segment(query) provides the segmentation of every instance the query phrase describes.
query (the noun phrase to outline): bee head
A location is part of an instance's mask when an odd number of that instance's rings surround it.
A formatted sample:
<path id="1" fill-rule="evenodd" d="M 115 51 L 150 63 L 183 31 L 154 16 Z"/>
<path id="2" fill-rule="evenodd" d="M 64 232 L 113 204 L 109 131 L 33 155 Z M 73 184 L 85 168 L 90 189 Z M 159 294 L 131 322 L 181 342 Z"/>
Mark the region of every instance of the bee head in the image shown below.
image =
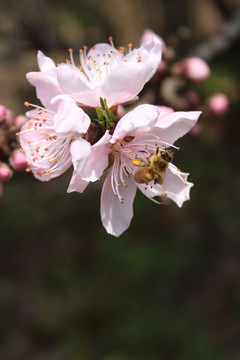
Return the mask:
<path id="1" fill-rule="evenodd" d="M 173 160 L 173 152 L 169 150 L 164 149 L 160 149 L 159 152 L 162 158 L 167 161 L 170 162 Z"/>

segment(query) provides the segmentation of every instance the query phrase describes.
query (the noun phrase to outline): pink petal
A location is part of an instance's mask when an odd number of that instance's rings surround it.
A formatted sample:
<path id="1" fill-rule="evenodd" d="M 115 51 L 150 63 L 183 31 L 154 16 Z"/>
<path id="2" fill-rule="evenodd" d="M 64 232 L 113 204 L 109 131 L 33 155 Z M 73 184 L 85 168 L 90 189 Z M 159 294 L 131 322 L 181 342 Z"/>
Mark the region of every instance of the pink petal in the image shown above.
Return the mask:
<path id="1" fill-rule="evenodd" d="M 163 53 L 166 47 L 164 40 L 150 29 L 148 28 L 146 28 L 143 33 L 141 38 L 140 43 L 142 44 L 146 43 L 145 44 L 152 41 L 153 39 L 153 37 L 155 37 L 161 42 L 162 46 L 162 49 Z"/>
<path id="2" fill-rule="evenodd" d="M 50 75 L 56 78 L 57 74 L 56 70 L 56 66 L 53 60 L 50 58 L 46 56 L 40 51 L 39 50 L 37 55 L 38 63 L 40 71 L 48 75 Z"/>
<path id="3" fill-rule="evenodd" d="M 52 76 L 50 76 L 41 72 L 30 72 L 26 74 L 27 79 L 30 83 L 32 85 L 36 87 L 36 90 L 37 96 L 40 100 L 44 106 L 50 110 L 54 109 L 50 102 L 54 96 L 61 94 L 62 92 L 60 88 L 56 79 Z"/>
<path id="4" fill-rule="evenodd" d="M 126 135 L 131 136 L 136 136 L 142 133 L 147 132 L 151 130 L 155 124 L 158 118 L 159 112 L 158 107 L 151 105 L 144 104 L 140 105 L 133 110 L 129 112 L 122 118 L 118 122 L 113 134 L 112 138 L 111 143 L 115 143 L 118 139 L 119 140 L 123 139 Z"/>
<path id="5" fill-rule="evenodd" d="M 161 185 L 155 184 L 151 181 L 150 186 L 146 186 L 146 184 L 137 184 L 138 188 L 141 190 L 144 195 L 151 199 L 152 198 L 160 196 L 166 196 L 172 200 L 181 208 L 185 201 L 190 199 L 190 188 L 194 185 L 187 181 L 188 173 L 183 173 L 176 168 L 173 164 L 169 164 L 168 168 L 165 174 L 162 175 L 163 179 L 163 184 Z"/>
<path id="6" fill-rule="evenodd" d="M 91 153 L 91 147 L 90 143 L 85 140 L 81 138 L 72 142 L 70 146 L 70 151 L 72 158 L 72 162 L 75 170 L 80 174 L 88 158 Z"/>
<path id="7" fill-rule="evenodd" d="M 78 102 L 85 105 L 94 107 L 95 106 L 100 106 L 101 88 L 100 86 L 94 87 L 91 82 L 88 81 L 86 76 L 80 70 L 80 69 L 73 65 L 69 64 L 61 64 L 57 69 L 57 76 L 59 84 L 61 91 L 70 95 Z"/>
<path id="8" fill-rule="evenodd" d="M 68 193 L 73 192 L 77 192 L 82 193 L 84 191 L 88 184 L 89 183 L 83 180 L 82 179 L 78 172 L 74 170 L 73 173 L 69 186 L 67 190 Z"/>
<path id="9" fill-rule="evenodd" d="M 105 169 L 107 168 L 109 161 L 110 144 L 109 142 L 111 138 L 111 136 L 108 131 L 106 131 L 102 138 L 95 144 L 91 147 L 91 153 L 81 173 L 81 176 L 83 180 L 93 182 L 99 179 L 102 175 Z"/>
<path id="10" fill-rule="evenodd" d="M 132 60 L 135 58 L 139 58 L 139 56 L 141 61 L 140 63 L 144 64 L 145 68 L 145 72 L 146 80 L 147 81 L 153 76 L 157 69 L 159 65 L 161 60 L 162 50 L 162 39 L 159 37 L 154 35 L 151 41 L 143 44 L 137 49 L 135 49 L 128 54 L 125 58 L 128 61 Z"/>
<path id="11" fill-rule="evenodd" d="M 179 207 L 183 207 L 182 206 L 185 201 L 190 199 L 190 189 L 193 185 L 193 183 L 187 182 L 187 180 L 188 174 L 177 170 L 177 169 L 173 164 L 169 164 L 169 166 L 166 172 L 163 176 L 164 182 L 162 186 L 164 187 L 165 185 L 165 190 L 168 198 L 169 198 L 175 202 Z"/>
<path id="12" fill-rule="evenodd" d="M 104 183 L 101 196 L 101 217 L 103 225 L 108 233 L 113 235 L 117 237 L 121 235 L 129 226 L 133 215 L 133 201 L 135 196 L 136 190 L 136 186 L 134 182 L 129 178 L 125 177 L 127 188 L 121 187 L 121 195 L 125 198 L 122 204 L 114 194 L 112 189 L 111 180 L 111 171 L 107 177 Z"/>
<path id="13" fill-rule="evenodd" d="M 82 133 L 86 133 L 91 122 L 90 118 L 88 116 L 81 108 L 77 106 L 76 102 L 68 95 L 58 95 L 52 99 L 51 104 L 56 106 L 56 113 L 54 117 L 54 128 L 57 133 L 61 133 L 76 132 L 80 134 Z"/>
<path id="14" fill-rule="evenodd" d="M 174 112 L 161 118 L 161 113 L 158 120 L 152 132 L 156 135 L 162 140 L 169 143 L 173 144 L 176 140 L 186 134 L 196 123 L 201 113 L 202 112 L 196 111 L 191 112 Z"/>

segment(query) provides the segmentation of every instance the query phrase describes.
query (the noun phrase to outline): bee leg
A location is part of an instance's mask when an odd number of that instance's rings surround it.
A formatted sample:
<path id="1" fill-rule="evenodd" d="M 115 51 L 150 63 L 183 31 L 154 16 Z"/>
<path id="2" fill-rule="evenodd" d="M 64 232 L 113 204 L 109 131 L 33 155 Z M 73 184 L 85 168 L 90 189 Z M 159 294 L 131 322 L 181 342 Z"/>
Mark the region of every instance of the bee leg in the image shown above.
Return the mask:
<path id="1" fill-rule="evenodd" d="M 162 185 L 163 183 L 163 179 L 161 175 L 157 175 L 157 176 L 154 180 L 154 184 Z"/>

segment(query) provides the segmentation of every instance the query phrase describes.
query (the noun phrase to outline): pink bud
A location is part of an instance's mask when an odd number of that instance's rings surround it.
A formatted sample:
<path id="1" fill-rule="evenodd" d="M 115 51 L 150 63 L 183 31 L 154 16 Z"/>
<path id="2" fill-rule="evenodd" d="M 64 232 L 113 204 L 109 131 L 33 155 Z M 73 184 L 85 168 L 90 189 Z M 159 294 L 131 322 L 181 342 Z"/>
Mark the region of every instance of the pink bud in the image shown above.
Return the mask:
<path id="1" fill-rule="evenodd" d="M 210 70 L 209 66 L 205 61 L 200 58 L 194 57 L 190 58 L 188 58 L 184 59 L 181 63 L 177 64 L 179 65 L 180 74 L 179 75 L 184 78 L 195 82 L 200 82 L 204 80 L 210 76 Z"/>
<path id="2" fill-rule="evenodd" d="M 0 162 L 0 181 L 6 181 L 10 179 L 12 175 L 12 171 L 8 165 L 4 163 Z"/>
<path id="3" fill-rule="evenodd" d="M 11 110 L 7 109 L 6 110 L 6 115 L 5 120 L 6 118 L 6 123 L 10 128 L 13 124 L 14 125 L 15 120 L 15 116 L 13 112 Z"/>
<path id="4" fill-rule="evenodd" d="M 193 90 L 191 90 L 187 92 L 185 96 L 190 105 L 195 106 L 198 104 L 199 104 L 200 100 L 199 96 L 197 92 Z"/>
<path id="5" fill-rule="evenodd" d="M 209 109 L 211 112 L 213 114 L 218 116 L 223 115 L 226 113 L 229 107 L 229 99 L 225 94 L 221 93 L 216 93 L 209 99 L 208 103 Z"/>
<path id="6" fill-rule="evenodd" d="M 20 128 L 22 127 L 22 126 L 28 119 L 26 116 L 22 115 L 18 115 L 17 117 L 16 115 L 15 121 L 15 125 Z"/>
<path id="7" fill-rule="evenodd" d="M 10 156 L 9 161 L 10 164 L 15 170 L 22 171 L 26 169 L 27 163 L 25 155 L 20 149 L 16 149 L 18 150 L 13 150 Z"/>
<path id="8" fill-rule="evenodd" d="M 7 111 L 6 107 L 4 105 L 0 105 L 0 120 L 4 119 L 6 117 Z"/>

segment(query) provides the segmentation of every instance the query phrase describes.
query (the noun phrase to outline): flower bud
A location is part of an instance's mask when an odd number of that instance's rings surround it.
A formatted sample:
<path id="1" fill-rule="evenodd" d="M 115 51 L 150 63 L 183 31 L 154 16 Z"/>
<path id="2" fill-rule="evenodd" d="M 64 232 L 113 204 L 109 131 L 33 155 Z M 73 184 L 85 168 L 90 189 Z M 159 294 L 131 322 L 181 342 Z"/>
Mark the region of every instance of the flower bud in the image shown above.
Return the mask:
<path id="1" fill-rule="evenodd" d="M 20 149 L 15 149 L 17 150 L 13 150 L 9 158 L 9 162 L 10 164 L 15 170 L 22 171 L 26 169 L 27 163 L 26 158 L 24 154 Z"/>
<path id="2" fill-rule="evenodd" d="M 6 181 L 10 179 L 13 173 L 9 166 L 6 164 L 2 162 L 0 162 L 0 181 Z"/>
<path id="3" fill-rule="evenodd" d="M 17 117 L 16 115 L 15 121 L 15 125 L 19 128 L 23 127 L 21 126 L 29 119 L 24 115 L 18 115 Z"/>
<path id="4" fill-rule="evenodd" d="M 173 66 L 173 73 L 180 76 L 181 77 L 194 82 L 199 82 L 203 81 L 209 77 L 210 75 L 210 70 L 209 66 L 205 61 L 200 58 L 194 57 L 190 58 L 187 58 Z"/>
<path id="5" fill-rule="evenodd" d="M 185 96 L 190 106 L 197 106 L 200 102 L 200 98 L 197 92 L 193 90 L 191 90 L 187 92 Z"/>
<path id="6" fill-rule="evenodd" d="M 9 128 L 14 125 L 15 120 L 15 116 L 13 112 L 11 110 L 7 109 L 6 108 L 6 113 L 4 123 L 5 123 L 5 127 L 8 128 Z"/>
<path id="7" fill-rule="evenodd" d="M 4 105 L 0 105 L 0 121 L 6 117 L 7 111 L 7 110 Z"/>
<path id="8" fill-rule="evenodd" d="M 209 109 L 211 113 L 218 116 L 223 115 L 226 113 L 229 107 L 229 99 L 226 94 L 220 93 L 216 93 L 209 99 L 208 103 Z"/>

